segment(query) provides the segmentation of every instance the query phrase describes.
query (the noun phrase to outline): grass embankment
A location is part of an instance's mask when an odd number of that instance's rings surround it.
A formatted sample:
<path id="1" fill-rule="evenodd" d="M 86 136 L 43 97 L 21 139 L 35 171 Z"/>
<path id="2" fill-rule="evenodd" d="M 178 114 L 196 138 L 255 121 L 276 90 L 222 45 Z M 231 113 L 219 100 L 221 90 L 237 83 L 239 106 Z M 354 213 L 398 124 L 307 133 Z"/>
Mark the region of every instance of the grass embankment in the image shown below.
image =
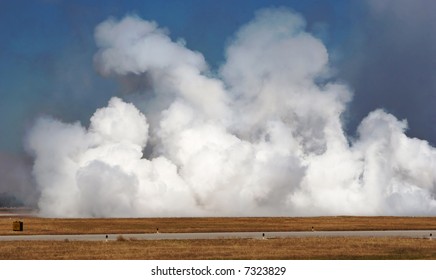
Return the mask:
<path id="1" fill-rule="evenodd" d="M 347 216 L 333 217 L 312 217 L 302 218 L 280 217 L 254 218 L 150 218 L 92 219 L 59 219 L 32 217 L 33 216 L 10 217 L 2 216 L 0 220 L 0 235 L 47 234 L 116 234 L 139 233 L 154 233 L 158 227 L 160 232 L 183 232 L 230 232 L 239 231 L 244 232 L 251 231 L 260 232 L 283 231 L 309 231 L 313 228 L 318 231 L 343 230 L 379 230 L 436 229 L 436 217 L 351 217 Z M 20 220 L 24 222 L 24 232 L 12 232 L 12 224 L 13 220 Z"/>
<path id="2" fill-rule="evenodd" d="M 133 240 L 102 242 L 62 241 L 53 242 L 47 241 L 34 241 L 0 242 L 0 259 L 30 259 L 34 260 L 41 259 L 47 260 L 62 259 L 121 259 L 125 260 L 132 259 L 262 259 L 409 259 L 436 259 L 436 242 L 425 239 L 397 238 L 386 238 L 330 237 L 326 238 L 311 237 L 307 238 L 272 239 L 264 240 L 259 239 L 185 240 Z"/>

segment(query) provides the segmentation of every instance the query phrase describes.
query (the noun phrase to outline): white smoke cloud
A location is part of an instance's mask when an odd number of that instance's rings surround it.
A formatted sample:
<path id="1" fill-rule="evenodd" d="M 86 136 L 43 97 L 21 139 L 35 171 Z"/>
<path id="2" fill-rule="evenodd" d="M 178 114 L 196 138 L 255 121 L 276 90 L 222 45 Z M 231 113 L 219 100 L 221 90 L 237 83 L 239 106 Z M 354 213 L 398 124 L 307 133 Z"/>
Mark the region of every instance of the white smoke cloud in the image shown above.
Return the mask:
<path id="1" fill-rule="evenodd" d="M 282 9 L 267 9 L 259 12 L 253 20 L 240 29 L 227 49 L 227 59 L 217 75 L 211 74 L 202 55 L 186 48 L 182 41 L 175 42 L 156 24 L 130 15 L 119 21 L 110 19 L 97 26 L 95 36 L 100 49 L 95 58 L 95 64 L 102 74 L 115 77 L 125 83 L 146 83 L 147 94 L 136 94 L 134 104 L 113 97 L 107 107 L 96 110 L 88 129 L 79 124 L 66 124 L 49 118 L 39 119 L 28 135 L 28 150 L 35 156 L 34 175 L 42 196 L 38 205 L 43 216 L 81 216 L 104 217 L 135 216 L 177 216 L 352 215 L 436 215 L 436 149 L 421 140 L 408 138 L 405 133 L 408 124 L 381 110 L 373 111 L 360 125 L 358 138 L 349 143 L 342 127 L 341 116 L 351 98 L 350 90 L 344 85 L 326 81 L 329 74 L 328 53 L 322 42 L 306 32 L 304 19 L 291 11 Z M 143 151 L 147 148 L 153 150 L 145 159 Z"/>

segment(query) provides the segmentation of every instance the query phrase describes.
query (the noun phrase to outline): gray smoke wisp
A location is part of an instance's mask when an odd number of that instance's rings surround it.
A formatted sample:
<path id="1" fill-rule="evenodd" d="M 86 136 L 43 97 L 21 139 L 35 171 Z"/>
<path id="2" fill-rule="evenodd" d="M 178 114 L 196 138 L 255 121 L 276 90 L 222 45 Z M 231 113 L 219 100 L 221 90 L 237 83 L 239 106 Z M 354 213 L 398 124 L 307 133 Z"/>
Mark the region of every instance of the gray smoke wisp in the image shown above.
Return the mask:
<path id="1" fill-rule="evenodd" d="M 38 194 L 31 176 L 32 162 L 31 158 L 21 156 L 10 153 L 0 152 L 0 207 L 17 207 L 22 206 L 35 207 L 37 203 Z"/>
<path id="2" fill-rule="evenodd" d="M 349 140 L 343 129 L 342 115 L 352 97 L 351 91 L 346 85 L 333 81 L 326 48 L 321 41 L 305 31 L 305 21 L 300 15 L 286 9 L 267 9 L 258 12 L 255 18 L 236 33 L 226 50 L 226 60 L 216 75 L 211 72 L 202 54 L 188 49 L 183 41 L 171 41 L 167 31 L 156 24 L 131 15 L 120 20 L 110 19 L 97 26 L 94 36 L 99 50 L 95 57 L 95 65 L 101 74 L 127 83 L 133 81 L 138 92 L 121 98 L 113 97 L 107 106 L 96 111 L 87 128 L 79 123 L 69 124 L 50 118 L 40 118 L 28 134 L 26 146 L 35 158 L 33 173 L 41 195 L 38 203 L 41 215 L 71 217 L 196 216 L 271 216 L 348 215 L 436 215 L 436 150 L 425 141 L 405 136 L 408 124 L 381 110 L 372 111 L 360 124 L 357 138 Z"/>

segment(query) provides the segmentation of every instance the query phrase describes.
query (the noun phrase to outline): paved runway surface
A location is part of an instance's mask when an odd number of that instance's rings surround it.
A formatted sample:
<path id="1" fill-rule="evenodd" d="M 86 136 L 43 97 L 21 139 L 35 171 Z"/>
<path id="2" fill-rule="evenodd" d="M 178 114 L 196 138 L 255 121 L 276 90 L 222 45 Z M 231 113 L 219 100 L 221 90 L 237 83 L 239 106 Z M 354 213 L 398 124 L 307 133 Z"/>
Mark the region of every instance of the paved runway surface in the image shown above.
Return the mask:
<path id="1" fill-rule="evenodd" d="M 256 239 L 269 238 L 309 237 L 353 237 L 402 237 L 425 238 L 430 238 L 436 231 L 428 230 L 411 230 L 401 231 L 327 231 L 293 232 L 234 232 L 212 233 L 164 233 L 144 234 L 109 234 L 107 237 L 107 241 L 116 240 L 121 235 L 126 239 L 151 240 L 191 239 L 220 239 L 243 238 L 252 238 Z M 38 240 L 63 240 L 94 241 L 106 241 L 106 235 L 104 234 L 82 234 L 80 235 L 22 235 L 0 236 L 0 241 Z"/>

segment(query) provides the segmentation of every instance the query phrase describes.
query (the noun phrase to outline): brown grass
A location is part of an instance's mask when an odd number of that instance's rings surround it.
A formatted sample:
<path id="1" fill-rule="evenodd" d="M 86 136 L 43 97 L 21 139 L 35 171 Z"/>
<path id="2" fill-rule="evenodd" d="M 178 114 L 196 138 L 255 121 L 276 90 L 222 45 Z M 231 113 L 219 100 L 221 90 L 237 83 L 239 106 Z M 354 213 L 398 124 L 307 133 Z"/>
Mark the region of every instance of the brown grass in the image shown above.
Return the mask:
<path id="1" fill-rule="evenodd" d="M 308 238 L 294 238 L 261 240 L 247 239 L 178 240 L 130 240 L 103 242 L 81 241 L 14 241 L 0 242 L 0 259 L 24 259 L 33 260 L 42 259 L 46 260 L 65 259 L 115 259 L 119 260 L 138 259 L 409 259 L 436 259 L 436 241 L 431 241 L 427 239 L 395 238 L 324 237 L 312 237 Z"/>
<path id="2" fill-rule="evenodd" d="M 154 233 L 158 227 L 160 232 L 212 232 L 235 231 L 309 231 L 313 226 L 315 230 L 379 230 L 412 229 L 436 229 L 436 218 L 432 217 L 346 217 L 272 218 L 146 218 L 124 219 L 52 219 L 27 216 L 15 217 L 1 216 L 0 221 L 0 234 L 12 235 L 33 234 L 76 234 L 85 233 L 118 234 L 117 241 L 103 242 L 81 241 L 71 241 L 67 239 L 63 241 L 2 241 L 0 248 L 0 259 L 26 259 L 31 260 L 42 259 L 46 260 L 63 259 L 260 259 L 436 259 L 436 240 L 404 238 L 323 237 L 271 239 L 266 240 L 242 239 L 182 240 L 137 240 L 124 238 L 122 234 L 133 233 Z M 16 219 L 24 222 L 24 232 L 12 232 L 12 223 Z"/>
<path id="3" fill-rule="evenodd" d="M 45 234 L 98 234 L 154 233 L 158 227 L 160 232 L 205 232 L 260 231 L 264 232 L 279 231 L 310 231 L 313 226 L 316 231 L 343 230 L 381 230 L 436 229 L 436 217 L 353 217 L 349 216 L 333 217 L 310 217 L 306 218 L 296 217 L 237 218 L 157 218 L 85 219 L 60 219 L 20 216 L 22 217 L 8 217 L 2 216 L 0 220 L 0 235 Z M 12 232 L 12 224 L 13 220 L 20 220 L 24 222 L 24 232 Z"/>
<path id="4" fill-rule="evenodd" d="M 56 219 L 27 216 L 13 217 L 1 216 L 0 221 L 0 235 L 46 234 L 82 234 L 87 233 L 118 234 L 117 241 L 103 242 L 71 241 L 67 239 L 63 241 L 0 241 L 0 259 L 154 259 L 436 259 L 436 240 L 404 238 L 323 237 L 294 238 L 261 240 L 243 239 L 181 240 L 137 240 L 125 238 L 122 234 L 133 233 L 154 233 L 158 227 L 160 232 L 203 232 L 246 231 L 309 231 L 313 226 L 315 230 L 395 230 L 418 229 L 436 229 L 436 217 L 320 217 L 298 218 L 281 217 L 259 218 L 150 218 L 118 219 Z M 12 232 L 12 223 L 16 219 L 24 222 L 24 232 Z"/>

